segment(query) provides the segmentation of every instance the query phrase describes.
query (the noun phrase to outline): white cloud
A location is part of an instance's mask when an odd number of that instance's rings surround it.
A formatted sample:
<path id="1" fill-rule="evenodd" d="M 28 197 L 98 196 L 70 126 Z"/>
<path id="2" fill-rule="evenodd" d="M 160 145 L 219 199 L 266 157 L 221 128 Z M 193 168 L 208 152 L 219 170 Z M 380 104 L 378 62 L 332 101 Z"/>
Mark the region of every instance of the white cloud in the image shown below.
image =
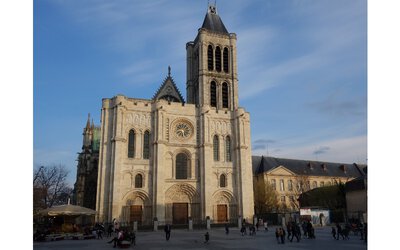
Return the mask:
<path id="1" fill-rule="evenodd" d="M 274 152 L 274 154 L 270 156 L 281 158 L 299 159 L 308 160 L 314 160 L 344 163 L 356 163 L 367 164 L 367 136 L 359 136 L 320 141 L 314 141 L 303 145 L 287 146 L 280 148 L 279 143 L 270 146 L 269 152 Z M 266 155 L 267 151 L 260 150 L 258 151 L 253 151 L 253 155 Z M 319 154 L 315 154 L 316 151 L 320 152 Z"/>

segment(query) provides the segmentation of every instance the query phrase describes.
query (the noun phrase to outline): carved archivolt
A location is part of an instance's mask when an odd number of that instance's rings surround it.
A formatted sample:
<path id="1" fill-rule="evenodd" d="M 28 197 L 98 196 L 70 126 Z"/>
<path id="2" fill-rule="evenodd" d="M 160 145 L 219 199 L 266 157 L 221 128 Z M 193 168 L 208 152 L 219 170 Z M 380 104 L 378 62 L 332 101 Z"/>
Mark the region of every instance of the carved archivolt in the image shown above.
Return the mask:
<path id="1" fill-rule="evenodd" d="M 195 188 L 192 186 L 188 184 L 184 183 L 179 183 L 181 184 L 176 184 L 169 188 L 166 192 L 165 199 L 167 200 L 164 202 L 168 203 L 179 202 L 196 203 L 199 202 L 199 195 Z"/>
<path id="2" fill-rule="evenodd" d="M 217 191 L 213 196 L 213 200 L 214 204 L 236 204 L 236 200 L 231 192 L 225 191 Z"/>
<path id="3" fill-rule="evenodd" d="M 125 202 L 122 202 L 128 206 L 133 205 L 150 205 L 150 200 L 148 196 L 149 195 L 142 191 L 129 191 L 124 195 L 123 200 Z"/>

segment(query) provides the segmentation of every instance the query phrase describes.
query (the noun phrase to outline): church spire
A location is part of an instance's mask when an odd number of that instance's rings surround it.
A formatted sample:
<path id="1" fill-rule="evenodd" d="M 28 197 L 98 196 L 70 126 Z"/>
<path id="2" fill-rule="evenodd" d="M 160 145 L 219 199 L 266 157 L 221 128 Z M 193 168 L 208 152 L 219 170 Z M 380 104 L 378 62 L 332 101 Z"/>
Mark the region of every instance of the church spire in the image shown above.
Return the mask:
<path id="1" fill-rule="evenodd" d="M 86 125 L 86 129 L 89 129 L 90 127 L 90 113 L 88 113 L 88 117 Z"/>

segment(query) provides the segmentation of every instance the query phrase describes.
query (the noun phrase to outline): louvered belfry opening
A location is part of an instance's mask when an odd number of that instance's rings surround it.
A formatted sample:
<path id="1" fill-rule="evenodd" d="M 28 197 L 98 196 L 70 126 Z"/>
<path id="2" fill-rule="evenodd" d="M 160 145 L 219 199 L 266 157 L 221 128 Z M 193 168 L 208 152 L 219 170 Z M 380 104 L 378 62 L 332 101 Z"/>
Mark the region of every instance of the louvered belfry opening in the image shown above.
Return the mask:
<path id="1" fill-rule="evenodd" d="M 208 48 L 207 52 L 208 60 L 208 70 L 210 71 L 214 69 L 213 64 L 213 49 L 212 45 L 209 45 Z"/>
<path id="2" fill-rule="evenodd" d="M 216 71 L 221 72 L 221 51 L 220 47 L 217 46 L 215 52 L 215 59 L 216 67 Z"/>
<path id="3" fill-rule="evenodd" d="M 223 69 L 225 73 L 228 73 L 229 71 L 229 58 L 228 49 L 226 48 L 224 48 L 223 53 Z"/>
<path id="4" fill-rule="evenodd" d="M 216 84 L 213 80 L 210 85 L 210 104 L 212 107 L 216 107 L 217 105 L 217 101 L 216 88 Z"/>
<path id="5" fill-rule="evenodd" d="M 229 108 L 229 90 L 228 85 L 225 81 L 222 85 L 222 102 L 223 108 Z"/>

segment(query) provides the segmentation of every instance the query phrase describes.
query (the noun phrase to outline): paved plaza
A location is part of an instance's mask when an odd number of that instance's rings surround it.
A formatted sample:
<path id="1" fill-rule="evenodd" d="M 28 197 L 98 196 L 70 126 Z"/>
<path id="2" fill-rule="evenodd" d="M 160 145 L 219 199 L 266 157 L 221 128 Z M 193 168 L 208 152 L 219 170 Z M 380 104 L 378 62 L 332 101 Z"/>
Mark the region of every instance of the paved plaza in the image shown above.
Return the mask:
<path id="1" fill-rule="evenodd" d="M 315 228 L 316 239 L 302 239 L 299 243 L 286 241 L 285 244 L 277 244 L 275 236 L 275 227 L 271 227 L 268 232 L 260 231 L 254 236 L 246 235 L 242 236 L 237 228 L 231 228 L 229 235 L 225 234 L 224 228 L 217 228 L 209 230 L 210 236 L 210 240 L 208 244 L 204 243 L 204 235 L 207 230 L 198 230 L 190 231 L 182 229 L 172 230 L 171 239 L 166 242 L 164 232 L 160 230 L 156 232 L 136 232 L 136 245 L 128 249 L 149 250 L 174 249 L 182 250 L 223 249 L 278 249 L 282 250 L 291 249 L 323 250 L 338 249 L 344 250 L 349 249 L 367 249 L 367 244 L 357 236 L 351 234 L 349 240 L 334 240 L 330 233 L 331 227 Z M 93 249 L 99 250 L 108 249 L 114 249 L 112 244 L 108 244 L 110 238 L 81 240 L 65 240 L 49 242 L 33 242 L 33 250 L 41 250 L 56 249 L 60 250 L 67 249 L 80 249 L 78 250 Z"/>

